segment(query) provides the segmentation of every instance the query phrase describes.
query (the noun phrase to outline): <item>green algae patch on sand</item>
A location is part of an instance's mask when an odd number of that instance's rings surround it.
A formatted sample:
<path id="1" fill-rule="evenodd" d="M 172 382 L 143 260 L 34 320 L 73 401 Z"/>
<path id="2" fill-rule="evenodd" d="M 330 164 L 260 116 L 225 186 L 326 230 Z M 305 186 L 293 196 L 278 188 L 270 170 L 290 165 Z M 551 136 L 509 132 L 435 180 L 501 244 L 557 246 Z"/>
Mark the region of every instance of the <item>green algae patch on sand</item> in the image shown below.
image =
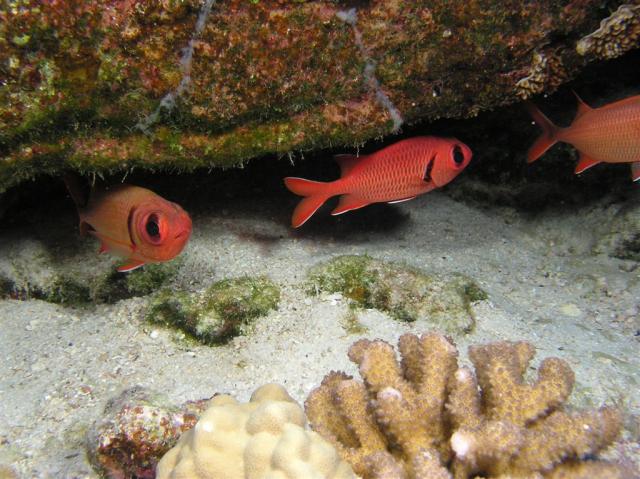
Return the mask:
<path id="1" fill-rule="evenodd" d="M 0 298 L 11 297 L 13 292 L 14 288 L 13 282 L 4 274 L 0 273 Z"/>
<path id="2" fill-rule="evenodd" d="M 161 263 L 148 264 L 129 273 L 118 273 L 114 268 L 100 278 L 93 294 L 94 299 L 99 302 L 112 303 L 121 299 L 140 296 L 145 296 L 154 293 L 167 285 L 175 276 L 182 265 L 183 261 L 179 258 L 169 262 Z"/>
<path id="3" fill-rule="evenodd" d="M 601 237 L 593 249 L 595 254 L 604 253 L 609 255 L 609 256 L 625 260 L 640 261 L 640 206 L 636 203 L 624 207 L 615 213 L 605 232 Z"/>
<path id="4" fill-rule="evenodd" d="M 460 274 L 428 274 L 416 268 L 396 263 L 382 261 L 366 256 L 347 255 L 337 257 L 313 267 L 309 270 L 306 289 L 310 294 L 329 293 L 341 293 L 359 307 L 377 309 L 397 320 L 409 322 L 424 320 L 433 326 L 451 334 L 468 333 L 474 328 L 475 319 L 470 303 L 487 299 L 487 295 L 472 279 Z"/>
<path id="5" fill-rule="evenodd" d="M 194 293 L 165 289 L 159 292 L 151 301 L 146 314 L 146 319 L 150 322 L 178 328 L 204 344 L 223 344 L 233 337 L 248 333 L 256 319 L 265 315 L 270 311 L 277 309 L 280 298 L 280 288 L 267 277 L 241 277 L 218 281 L 205 290 Z"/>
<path id="6" fill-rule="evenodd" d="M 62 245 L 55 242 L 47 243 L 33 238 L 10 241 L 5 244 L 0 252 L 4 259 L 0 263 L 0 295 L 23 299 L 38 299 L 67 306 L 81 306 L 96 303 L 114 303 L 123 299 L 150 294 L 168 285 L 175 276 L 183 263 L 179 258 L 166 263 L 150 264 L 129 273 L 117 273 L 116 268 L 123 260 L 104 255 L 96 255 L 94 244 L 74 239 L 71 245 Z"/>

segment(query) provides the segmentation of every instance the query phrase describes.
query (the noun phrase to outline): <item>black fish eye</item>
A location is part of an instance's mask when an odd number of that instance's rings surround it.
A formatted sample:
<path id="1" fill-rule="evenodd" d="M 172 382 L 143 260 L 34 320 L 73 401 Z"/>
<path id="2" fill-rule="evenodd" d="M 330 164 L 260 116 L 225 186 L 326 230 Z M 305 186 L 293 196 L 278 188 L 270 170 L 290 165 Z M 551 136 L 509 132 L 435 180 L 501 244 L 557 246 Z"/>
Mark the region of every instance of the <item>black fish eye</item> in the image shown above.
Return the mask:
<path id="1" fill-rule="evenodd" d="M 456 145 L 453 150 L 452 156 L 456 166 L 460 166 L 464 161 L 464 155 L 460 146 Z"/>
<path id="2" fill-rule="evenodd" d="M 156 238 L 160 236 L 160 231 L 157 218 L 155 215 L 153 215 L 149 217 L 145 226 L 147 234 L 152 238 Z"/>

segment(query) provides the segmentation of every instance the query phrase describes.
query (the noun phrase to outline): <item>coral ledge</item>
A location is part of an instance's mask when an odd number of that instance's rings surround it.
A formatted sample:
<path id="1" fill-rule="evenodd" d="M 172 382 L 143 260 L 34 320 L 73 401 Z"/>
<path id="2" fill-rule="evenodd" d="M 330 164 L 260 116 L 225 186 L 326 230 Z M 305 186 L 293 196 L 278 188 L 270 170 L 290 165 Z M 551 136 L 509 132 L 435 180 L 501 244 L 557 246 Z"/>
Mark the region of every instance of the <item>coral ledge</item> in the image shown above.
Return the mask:
<path id="1" fill-rule="evenodd" d="M 495 478 L 528 479 L 625 478 L 624 471 L 617 465 L 596 459 L 596 454 L 612 443 L 621 431 L 621 412 L 611 407 L 579 412 L 567 412 L 565 403 L 573 388 L 574 376 L 566 361 L 556 358 L 546 358 L 539 366 L 537 379 L 531 384 L 525 381 L 525 374 L 535 353 L 533 346 L 525 342 L 497 342 L 470 348 L 469 354 L 475 370 L 458 366 L 456 348 L 446 337 L 433 333 L 420 336 L 405 334 L 399 339 L 399 349 L 402 359 L 398 363 L 393 346 L 382 340 L 359 340 L 349 349 L 349 359 L 358 364 L 363 383 L 341 372 L 331 372 L 310 395 L 305 404 L 311 427 L 336 446 L 344 459 L 352 465 L 355 472 L 363 478 L 410 479 L 442 479 Z"/>

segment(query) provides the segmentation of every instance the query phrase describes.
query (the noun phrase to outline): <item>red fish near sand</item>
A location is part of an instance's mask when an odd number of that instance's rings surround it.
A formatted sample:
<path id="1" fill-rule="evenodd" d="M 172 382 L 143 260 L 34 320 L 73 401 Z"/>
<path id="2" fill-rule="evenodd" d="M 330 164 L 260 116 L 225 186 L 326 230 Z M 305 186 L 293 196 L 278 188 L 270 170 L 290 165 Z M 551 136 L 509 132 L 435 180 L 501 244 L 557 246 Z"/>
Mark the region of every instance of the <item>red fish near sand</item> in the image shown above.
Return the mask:
<path id="1" fill-rule="evenodd" d="M 131 271 L 147 263 L 168 261 L 179 254 L 190 237 L 192 226 L 191 218 L 180 206 L 161 197 L 146 188 L 123 184 L 106 189 L 93 191 L 89 196 L 88 201 L 84 199 L 74 178 L 70 176 L 65 176 L 65 182 L 78 209 L 81 235 L 90 234 L 96 237 L 102 242 L 99 253 L 112 252 L 125 258 L 127 262 L 118 268 L 119 272 Z"/>
<path id="2" fill-rule="evenodd" d="M 295 207 L 291 223 L 295 229 L 305 223 L 326 200 L 337 195 L 342 195 L 338 205 L 330 214 L 337 215 L 378 202 L 394 203 L 409 200 L 449 183 L 467 166 L 472 156 L 471 150 L 463 143 L 453 138 L 417 137 L 398 142 L 370 155 L 357 156 L 353 155 L 337 155 L 336 159 L 341 167 L 342 177 L 332 182 L 321 182 L 292 177 L 284 178 L 286 187 L 295 194 L 306 197 Z"/>
<path id="3" fill-rule="evenodd" d="M 528 163 L 534 162 L 559 140 L 570 144 L 580 151 L 580 159 L 574 173 L 578 174 L 599 163 L 630 163 L 633 182 L 640 179 L 640 96 L 634 96 L 597 108 L 591 108 L 578 97 L 578 111 L 572 124 L 566 128 L 557 127 L 539 110 L 529 103 L 528 108 L 535 122 L 542 128 L 543 132 L 528 152 Z"/>

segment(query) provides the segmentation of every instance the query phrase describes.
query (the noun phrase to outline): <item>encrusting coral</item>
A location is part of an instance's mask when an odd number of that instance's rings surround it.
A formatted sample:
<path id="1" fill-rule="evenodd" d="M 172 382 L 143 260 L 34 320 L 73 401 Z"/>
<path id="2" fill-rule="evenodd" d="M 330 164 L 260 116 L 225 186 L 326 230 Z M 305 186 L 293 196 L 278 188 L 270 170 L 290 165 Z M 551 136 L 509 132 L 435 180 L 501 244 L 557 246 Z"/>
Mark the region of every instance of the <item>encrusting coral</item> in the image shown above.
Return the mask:
<path id="1" fill-rule="evenodd" d="M 524 377 L 535 351 L 527 342 L 498 342 L 469 348 L 475 370 L 458 366 L 456 348 L 446 337 L 433 333 L 420 336 L 405 334 L 399 339 L 399 349 L 402 359 L 398 363 L 393 346 L 382 340 L 359 340 L 349 349 L 349 359 L 358 364 L 363 383 L 341 372 L 331 372 L 310 395 L 305 404 L 311 427 L 336 446 L 344 459 L 351 463 L 355 472 L 365 479 L 444 479 L 493 478 L 530 479 L 623 478 L 623 472 L 617 465 L 596 459 L 595 455 L 615 440 L 621 429 L 621 414 L 617 409 L 605 407 L 598 410 L 569 413 L 563 407 L 573 387 L 574 375 L 566 362 L 557 358 L 546 358 L 539 366 L 537 379 L 530 385 Z"/>
<path id="2" fill-rule="evenodd" d="M 630 50 L 637 47 L 640 39 L 640 5 L 623 4 L 612 15 L 602 20 L 600 26 L 597 30 L 581 39 L 576 46 L 576 50 L 578 54 L 583 56 L 590 55 L 600 59 L 609 59 L 617 57 Z"/>
<path id="3" fill-rule="evenodd" d="M 306 420 L 303 410 L 288 394 L 284 388 L 275 384 L 267 384 L 256 390 L 248 403 L 241 404 L 228 395 L 215 396 L 210 402 L 210 407 L 203 413 L 195 427 L 182 435 L 177 445 L 162 458 L 157 469 L 157 479 L 301 479 L 356 479 L 350 465 L 341 460 L 336 450 L 318 434 L 305 428 Z"/>

